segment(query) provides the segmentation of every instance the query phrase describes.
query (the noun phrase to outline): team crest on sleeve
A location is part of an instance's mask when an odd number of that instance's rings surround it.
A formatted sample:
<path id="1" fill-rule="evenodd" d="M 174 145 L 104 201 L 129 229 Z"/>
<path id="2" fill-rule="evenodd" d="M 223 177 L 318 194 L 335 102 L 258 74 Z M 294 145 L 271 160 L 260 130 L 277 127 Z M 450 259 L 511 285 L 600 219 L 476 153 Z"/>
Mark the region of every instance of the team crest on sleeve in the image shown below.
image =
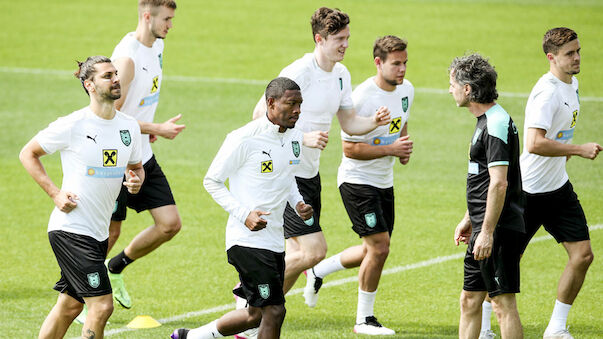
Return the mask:
<path id="1" fill-rule="evenodd" d="M 368 227 L 373 228 L 376 226 L 377 220 L 376 215 L 373 211 L 372 213 L 365 214 L 365 220 Z"/>
<path id="2" fill-rule="evenodd" d="M 266 161 L 262 161 L 261 164 L 261 173 L 269 173 L 273 172 L 273 162 L 272 160 L 268 160 Z"/>
<path id="3" fill-rule="evenodd" d="M 103 167 L 115 167 L 117 164 L 117 149 L 103 149 Z"/>
<path id="4" fill-rule="evenodd" d="M 129 146 L 131 143 L 131 136 L 129 132 L 129 130 L 120 130 L 120 134 L 121 140 L 125 146 Z"/>
<path id="5" fill-rule="evenodd" d="M 389 130 L 389 134 L 392 134 L 400 132 L 401 128 L 401 117 L 397 117 L 399 118 L 394 118 L 390 123 Z"/>
<path id="6" fill-rule="evenodd" d="M 258 290 L 260 294 L 260 296 L 264 299 L 268 299 L 270 296 L 270 289 L 269 284 L 259 284 L 258 286 Z"/>
<path id="7" fill-rule="evenodd" d="M 93 288 L 98 288 L 100 285 L 100 276 L 98 272 L 95 272 L 87 274 L 87 277 L 89 285 Z"/>
<path id="8" fill-rule="evenodd" d="M 292 150 L 295 157 L 299 157 L 300 153 L 300 146 L 298 141 L 292 141 Z"/>
<path id="9" fill-rule="evenodd" d="M 339 80 L 340 90 L 343 90 L 343 82 L 342 77 L 339 77 Z"/>
<path id="10" fill-rule="evenodd" d="M 407 112 L 408 108 L 408 96 L 401 98 L 402 107 L 404 112 Z"/>

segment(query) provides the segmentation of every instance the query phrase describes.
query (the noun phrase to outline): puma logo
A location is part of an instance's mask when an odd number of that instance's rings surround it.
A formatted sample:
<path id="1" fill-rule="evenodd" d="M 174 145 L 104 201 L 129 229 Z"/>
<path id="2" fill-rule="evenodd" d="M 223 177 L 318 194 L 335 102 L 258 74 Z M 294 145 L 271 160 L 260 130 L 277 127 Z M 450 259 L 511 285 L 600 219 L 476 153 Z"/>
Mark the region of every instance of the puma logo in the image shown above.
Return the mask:
<path id="1" fill-rule="evenodd" d="M 262 154 L 266 154 L 267 155 L 271 158 L 270 152 L 272 151 L 270 149 L 268 152 L 264 151 L 262 151 Z"/>
<path id="2" fill-rule="evenodd" d="M 566 102 L 563 103 L 569 108 L 569 104 Z"/>
<path id="3" fill-rule="evenodd" d="M 96 144 L 96 140 L 95 140 L 97 136 L 96 134 L 94 138 L 90 137 L 92 136 L 86 135 L 87 139 L 89 139 L 93 141 L 94 141 L 95 145 Z"/>

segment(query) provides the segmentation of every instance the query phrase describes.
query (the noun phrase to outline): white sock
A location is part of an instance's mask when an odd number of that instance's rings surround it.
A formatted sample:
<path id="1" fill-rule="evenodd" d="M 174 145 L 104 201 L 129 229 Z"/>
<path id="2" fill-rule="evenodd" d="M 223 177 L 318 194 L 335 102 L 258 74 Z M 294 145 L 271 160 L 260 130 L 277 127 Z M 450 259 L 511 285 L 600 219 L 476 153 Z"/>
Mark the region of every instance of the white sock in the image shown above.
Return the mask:
<path id="1" fill-rule="evenodd" d="M 217 327 L 217 319 L 205 325 L 200 327 L 189 331 L 187 337 L 189 339 L 207 339 L 220 338 L 224 336 L 218 332 Z"/>
<path id="2" fill-rule="evenodd" d="M 486 301 L 485 300 L 482 304 L 482 314 L 481 331 L 491 330 L 491 322 L 492 306 L 490 302 Z"/>
<path id="3" fill-rule="evenodd" d="M 365 318 L 369 316 L 373 316 L 374 314 L 373 308 L 377 291 L 371 292 L 362 291 L 359 287 L 358 291 L 358 295 L 357 316 L 356 323 L 359 324 L 363 323 L 367 320 Z"/>
<path id="4" fill-rule="evenodd" d="M 346 269 L 341 263 L 340 256 L 341 258 L 341 253 L 338 254 L 323 260 L 314 267 L 314 275 L 320 278 L 323 278 L 332 273 Z"/>
<path id="5" fill-rule="evenodd" d="M 558 300 L 556 300 L 553 312 L 549 323 L 545 332 L 554 333 L 561 330 L 566 329 L 566 324 L 569 312 L 572 306 L 573 305 L 563 303 Z"/>

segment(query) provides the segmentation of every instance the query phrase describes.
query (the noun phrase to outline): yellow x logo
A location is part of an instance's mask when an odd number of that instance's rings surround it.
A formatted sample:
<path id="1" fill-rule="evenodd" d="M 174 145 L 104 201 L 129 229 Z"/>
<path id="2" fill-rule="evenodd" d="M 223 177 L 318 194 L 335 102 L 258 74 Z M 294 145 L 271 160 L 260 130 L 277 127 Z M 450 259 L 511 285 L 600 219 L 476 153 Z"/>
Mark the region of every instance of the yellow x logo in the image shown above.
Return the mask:
<path id="1" fill-rule="evenodd" d="M 117 150 L 115 149 L 104 149 L 103 152 L 103 166 L 106 167 L 114 167 L 116 166 L 117 158 Z"/>
<path id="2" fill-rule="evenodd" d="M 268 161 L 263 161 L 261 164 L 261 173 L 269 173 L 273 171 L 273 164 L 272 160 L 266 160 Z"/>
<path id="3" fill-rule="evenodd" d="M 392 119 L 391 124 L 390 122 L 389 133 L 391 134 L 399 132 L 401 128 L 401 117 L 397 117 L 399 118 Z"/>
<path id="4" fill-rule="evenodd" d="M 151 91 L 151 93 L 155 93 L 158 89 L 158 76 L 157 76 L 153 78 L 153 83 Z"/>

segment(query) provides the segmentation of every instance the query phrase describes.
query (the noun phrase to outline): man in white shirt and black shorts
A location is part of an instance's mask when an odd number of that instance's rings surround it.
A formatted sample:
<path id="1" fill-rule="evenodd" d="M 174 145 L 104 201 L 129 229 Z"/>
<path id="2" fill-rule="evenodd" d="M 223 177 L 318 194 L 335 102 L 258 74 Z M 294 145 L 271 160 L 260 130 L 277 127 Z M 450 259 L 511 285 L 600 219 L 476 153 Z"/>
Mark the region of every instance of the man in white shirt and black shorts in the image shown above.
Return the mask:
<path id="1" fill-rule="evenodd" d="M 285 315 L 283 284 L 285 268 L 285 246 L 283 226 L 283 213 L 287 203 L 295 207 L 295 213 L 303 220 L 311 219 L 313 213 L 312 206 L 305 203 L 298 190 L 294 175 L 303 160 L 302 149 L 303 134 L 294 128 L 299 117 L 302 98 L 299 86 L 289 78 L 280 77 L 271 81 L 266 88 L 267 114 L 228 134 L 205 176 L 204 186 L 211 195 L 229 214 L 226 230 L 226 247 L 229 263 L 238 270 L 241 285 L 232 292 L 248 302 L 248 308 L 237 309 L 208 324 L 192 330 L 176 329 L 172 335 L 172 339 L 193 339 L 216 338 L 235 334 L 259 326 L 259 338 L 278 338 Z M 224 184 L 228 179 L 230 191 Z"/>
<path id="2" fill-rule="evenodd" d="M 356 87 L 352 96 L 358 116 L 370 117 L 382 107 L 387 107 L 391 115 L 390 125 L 381 126 L 364 135 L 352 136 L 342 131 L 343 155 L 338 174 L 338 184 L 344 205 L 352 223 L 352 228 L 362 239 L 362 245 L 351 247 L 323 261 L 307 272 L 308 280 L 304 293 L 306 304 L 312 307 L 316 304 L 320 287 L 324 278 L 329 274 L 348 268 L 360 266 L 359 274 L 358 304 L 354 333 L 374 335 L 392 335 L 396 332 L 381 325 L 374 316 L 373 308 L 378 285 L 383 267 L 389 252 L 390 239 L 394 224 L 394 206 L 393 167 L 396 162 L 408 164 L 413 144 L 407 133 L 407 122 L 414 95 L 414 88 L 410 82 L 404 78 L 408 59 L 407 42 L 395 36 L 390 35 L 377 39 L 373 49 L 374 62 L 377 69 L 377 75 L 368 79 Z"/>
<path id="3" fill-rule="evenodd" d="M 119 253 L 110 259 L 107 263 L 113 287 L 114 298 L 125 308 L 131 308 L 132 301 L 125 287 L 122 272 L 132 262 L 148 254 L 175 236 L 181 228 L 181 219 L 168 181 L 156 159 L 150 144 L 160 136 L 167 139 L 173 139 L 186 127 L 175 123 L 181 118 L 180 114 L 162 123 L 153 123 L 161 89 L 164 40 L 172 26 L 176 5 L 174 0 L 138 0 L 138 24 L 136 31 L 126 34 L 115 48 L 111 57 L 119 73 L 123 93 L 122 98 L 116 101 L 116 108 L 138 120 L 142 135 L 142 159 L 147 176 L 139 195 L 133 196 L 123 189 L 116 203 L 116 208 L 111 220 L 109 246 L 110 251 L 120 235 L 122 221 L 126 219 L 126 206 L 140 212 L 148 209 L 155 223 L 141 232 Z"/>
<path id="4" fill-rule="evenodd" d="M 549 324 L 544 333 L 543 338 L 557 338 L 568 339 L 573 338 L 566 327 L 567 318 L 571 307 L 580 290 L 593 257 L 587 222 L 583 210 L 570 182 L 565 167 L 566 162 L 574 155 L 589 159 L 595 159 L 602 148 L 599 144 L 593 142 L 580 145 L 571 145 L 575 129 L 580 116 L 578 81 L 574 75 L 580 72 L 580 45 L 577 34 L 569 28 L 560 27 L 549 30 L 543 38 L 543 50 L 550 64 L 550 71 L 542 76 L 532 90 L 525 111 L 524 138 L 524 148 L 521 158 L 523 189 L 526 193 L 526 205 L 525 214 L 526 232 L 525 247 L 541 225 L 567 250 L 569 259 L 560 279 L 557 291 L 557 298 Z"/>
<path id="5" fill-rule="evenodd" d="M 43 323 L 39 333 L 39 338 L 62 338 L 73 320 L 81 311 L 85 302 L 90 311 L 82 329 L 82 338 L 102 338 L 105 325 L 113 310 L 110 280 L 103 262 L 107 252 L 110 218 L 125 175 L 127 179 L 122 184 L 130 193 L 137 194 L 145 177 L 141 161 L 140 130 L 136 120 L 114 109 L 114 101 L 122 95 L 116 69 L 108 57 L 94 56 L 81 63 L 75 74 L 90 97 L 90 105 L 58 119 L 36 135 L 23 149 L 20 154 L 22 164 L 34 179 L 54 201 L 55 205 L 48 224 L 48 236 L 61 271 L 61 277 L 53 289 L 60 292 L 57 302 Z M 60 151 L 63 174 L 63 180 L 60 190 L 52 181 L 45 171 L 39 157 Z"/>
<path id="6" fill-rule="evenodd" d="M 351 135 L 365 134 L 378 126 L 390 124 L 389 111 L 385 108 L 378 111 L 372 116 L 362 117 L 356 114 L 351 96 L 352 90 L 350 73 L 344 65 L 340 63 L 344 57 L 350 35 L 349 16 L 337 9 L 322 7 L 315 11 L 311 19 L 312 34 L 315 45 L 315 51 L 305 55 L 282 70 L 279 76 L 293 79 L 300 87 L 304 101 L 301 108 L 302 113 L 295 127 L 304 132 L 303 158 L 296 174 L 297 183 L 304 200 L 314 208 L 313 218 L 305 223 L 289 205 L 285 211 L 285 236 L 287 240 L 286 265 L 284 288 L 285 294 L 294 285 L 300 273 L 320 262 L 326 255 L 327 247 L 320 223 L 321 201 L 320 193 L 321 189 L 319 170 L 320 151 L 326 146 L 333 116 L 337 115 L 342 130 Z M 255 107 L 253 119 L 263 116 L 267 110 L 263 96 Z"/>

